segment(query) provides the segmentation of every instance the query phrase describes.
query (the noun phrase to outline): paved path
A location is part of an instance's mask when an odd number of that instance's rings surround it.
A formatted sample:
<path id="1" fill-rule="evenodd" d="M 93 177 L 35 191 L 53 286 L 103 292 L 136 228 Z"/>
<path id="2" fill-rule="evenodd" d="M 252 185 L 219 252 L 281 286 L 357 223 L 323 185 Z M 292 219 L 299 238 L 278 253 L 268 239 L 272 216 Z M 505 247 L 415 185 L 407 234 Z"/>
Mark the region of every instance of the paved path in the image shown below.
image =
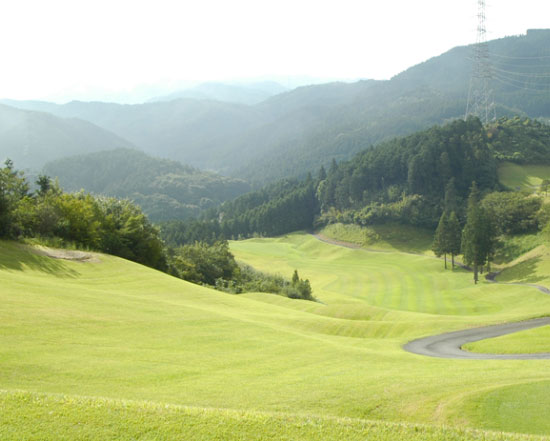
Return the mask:
<path id="1" fill-rule="evenodd" d="M 461 349 L 464 344 L 486 339 L 543 326 L 550 325 L 550 317 L 544 317 L 535 319 L 523 321 L 463 330 L 423 338 L 412 341 L 403 346 L 404 350 L 420 355 L 443 358 L 462 359 L 517 359 L 521 360 L 538 359 L 550 359 L 550 353 L 514 354 L 492 354 L 468 352 Z M 319 240 L 336 245 L 352 248 L 362 248 L 358 245 L 331 239 L 318 234 L 312 234 Z M 548 294 L 550 290 L 544 286 L 529 284 L 513 283 L 513 284 L 530 286 L 538 289 L 542 292 Z M 487 280 L 497 283 L 492 276 Z"/>
<path id="2" fill-rule="evenodd" d="M 550 317 L 545 317 L 524 321 L 516 322 L 457 331 L 423 338 L 412 341 L 403 346 L 405 350 L 416 354 L 434 357 L 444 358 L 465 359 L 519 359 L 523 360 L 532 359 L 550 359 L 550 353 L 514 354 L 491 354 L 467 352 L 461 349 L 462 346 L 468 343 L 530 329 L 546 325 L 550 325 Z"/>

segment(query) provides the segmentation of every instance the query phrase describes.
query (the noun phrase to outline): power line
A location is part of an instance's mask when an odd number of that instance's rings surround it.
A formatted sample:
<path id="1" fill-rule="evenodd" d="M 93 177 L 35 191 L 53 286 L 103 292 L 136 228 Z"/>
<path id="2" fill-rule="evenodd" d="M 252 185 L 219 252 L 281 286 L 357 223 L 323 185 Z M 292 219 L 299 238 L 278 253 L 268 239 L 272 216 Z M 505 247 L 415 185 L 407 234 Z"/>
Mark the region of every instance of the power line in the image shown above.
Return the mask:
<path id="1" fill-rule="evenodd" d="M 489 86 L 493 76 L 489 55 L 489 50 L 487 41 L 486 18 L 485 8 L 486 6 L 485 0 L 477 0 L 478 6 L 478 12 L 477 16 L 478 20 L 476 43 L 473 48 L 474 54 L 474 60 L 468 95 L 465 118 L 471 115 L 477 116 L 486 124 L 491 120 L 496 118 L 494 103 L 492 97 L 492 91 Z"/>

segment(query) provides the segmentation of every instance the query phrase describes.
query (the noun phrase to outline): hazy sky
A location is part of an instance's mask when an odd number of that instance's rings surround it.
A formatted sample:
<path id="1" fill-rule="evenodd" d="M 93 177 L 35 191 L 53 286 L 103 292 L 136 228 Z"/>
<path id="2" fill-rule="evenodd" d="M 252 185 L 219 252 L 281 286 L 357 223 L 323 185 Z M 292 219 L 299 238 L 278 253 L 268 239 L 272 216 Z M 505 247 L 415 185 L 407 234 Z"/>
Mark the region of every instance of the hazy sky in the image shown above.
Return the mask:
<path id="1" fill-rule="evenodd" d="M 142 86 L 129 101 L 156 90 L 162 93 L 184 81 L 230 80 L 274 76 L 281 77 L 299 75 L 327 78 L 367 78 L 386 79 L 411 66 L 456 46 L 475 42 L 477 0 L 276 0 L 150 0 L 2 0 L 0 4 L 0 39 L 1 43 L 0 97 L 19 99 L 44 99 L 62 101 L 73 99 L 109 99 Z M 487 23 L 489 39 L 525 33 L 526 29 L 550 27 L 550 2 L 546 0 L 487 0 Z"/>

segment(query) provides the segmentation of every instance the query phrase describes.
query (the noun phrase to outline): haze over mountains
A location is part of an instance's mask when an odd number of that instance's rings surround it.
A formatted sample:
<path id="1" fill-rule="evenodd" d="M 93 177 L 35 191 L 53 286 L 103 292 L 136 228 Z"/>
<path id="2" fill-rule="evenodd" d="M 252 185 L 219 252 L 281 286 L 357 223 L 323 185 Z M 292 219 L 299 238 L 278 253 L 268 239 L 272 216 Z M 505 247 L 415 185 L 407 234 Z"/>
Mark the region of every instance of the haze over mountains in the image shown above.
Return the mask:
<path id="1" fill-rule="evenodd" d="M 244 104 L 251 105 L 257 104 L 273 96 L 288 90 L 280 84 L 273 81 L 260 82 L 229 84 L 214 82 L 203 83 L 191 88 L 186 89 L 163 96 L 150 99 L 148 102 L 169 101 L 176 99 L 183 98 L 201 99 Z"/>
<path id="2" fill-rule="evenodd" d="M 390 137 L 407 134 L 452 119 L 464 116 L 471 72 L 471 47 L 458 47 L 411 68 L 387 81 L 360 81 L 352 84 L 336 83 L 303 87 L 279 94 L 253 105 L 192 98 L 186 98 L 132 105 L 92 102 L 73 102 L 63 105 L 39 102 L 8 102 L 11 106 L 48 113 L 49 121 L 57 127 L 53 132 L 62 140 L 72 139 L 65 132 L 72 133 L 75 140 L 83 132 L 95 139 L 101 139 L 102 149 L 134 146 L 152 155 L 174 159 L 193 166 L 245 179 L 255 184 L 263 184 L 283 177 L 302 176 L 327 164 L 334 158 L 339 161 L 350 158 L 353 154 Z M 529 75 L 540 71 L 550 54 L 550 30 L 532 30 L 524 35 L 499 39 L 489 43 L 490 53 L 499 55 L 494 58 L 496 78 L 493 86 L 498 115 L 521 114 L 536 118 L 550 118 L 550 107 L 548 77 Z M 7 153 L 24 150 L 30 139 L 54 139 L 42 136 L 47 127 L 38 124 L 29 126 L 29 130 L 10 134 L 11 149 Z M 19 167 L 40 167 L 39 143 L 27 148 L 32 161 L 21 155 L 14 157 Z M 0 124 L 0 142 L 5 143 L 6 129 L 10 109 L 4 107 Z M 89 123 L 79 128 L 78 135 L 63 125 L 76 126 L 76 122 L 67 123 L 67 118 L 77 118 Z M 79 152 L 96 150 L 97 143 L 87 143 Z M 56 152 L 49 148 L 50 153 L 42 156 L 55 160 Z M 18 113 L 37 118 L 37 114 Z M 543 60 L 536 67 L 533 60 Z"/>

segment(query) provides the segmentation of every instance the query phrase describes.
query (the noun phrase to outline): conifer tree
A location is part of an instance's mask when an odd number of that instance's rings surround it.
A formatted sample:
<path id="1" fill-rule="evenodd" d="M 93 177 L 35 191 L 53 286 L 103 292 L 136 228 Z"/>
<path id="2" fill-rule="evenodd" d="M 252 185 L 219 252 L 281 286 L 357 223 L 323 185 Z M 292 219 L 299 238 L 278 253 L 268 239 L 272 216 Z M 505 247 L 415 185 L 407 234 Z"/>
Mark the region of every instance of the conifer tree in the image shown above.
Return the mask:
<path id="1" fill-rule="evenodd" d="M 440 218 L 435 234 L 434 241 L 432 245 L 432 250 L 437 257 L 444 255 L 445 269 L 447 269 L 447 265 L 446 256 L 448 247 L 448 224 L 447 215 L 445 211 L 444 211 Z"/>
<path id="2" fill-rule="evenodd" d="M 447 252 L 451 254 L 452 264 L 452 268 L 454 271 L 454 257 L 460 253 L 461 249 L 461 242 L 462 230 L 459 222 L 455 212 L 452 211 L 447 221 L 447 233 L 448 231 L 447 241 L 448 245 Z"/>
<path id="3" fill-rule="evenodd" d="M 493 247 L 493 238 L 490 229 L 490 222 L 479 203 L 479 193 L 476 183 L 473 182 L 468 200 L 467 215 L 466 224 L 462 233 L 461 245 L 465 263 L 473 266 L 474 272 L 474 283 L 477 284 L 479 271 L 487 261 Z"/>

